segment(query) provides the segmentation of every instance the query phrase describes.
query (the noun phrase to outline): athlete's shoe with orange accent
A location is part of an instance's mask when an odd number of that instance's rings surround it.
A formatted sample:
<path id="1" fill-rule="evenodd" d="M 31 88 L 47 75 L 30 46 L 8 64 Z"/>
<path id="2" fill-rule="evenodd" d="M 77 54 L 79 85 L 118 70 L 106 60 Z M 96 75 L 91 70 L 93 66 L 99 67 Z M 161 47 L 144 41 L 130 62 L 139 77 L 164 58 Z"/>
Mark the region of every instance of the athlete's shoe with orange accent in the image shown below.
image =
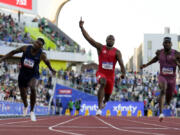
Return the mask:
<path id="1" fill-rule="evenodd" d="M 159 116 L 159 121 L 162 122 L 164 118 L 164 114 L 162 112 Z"/>

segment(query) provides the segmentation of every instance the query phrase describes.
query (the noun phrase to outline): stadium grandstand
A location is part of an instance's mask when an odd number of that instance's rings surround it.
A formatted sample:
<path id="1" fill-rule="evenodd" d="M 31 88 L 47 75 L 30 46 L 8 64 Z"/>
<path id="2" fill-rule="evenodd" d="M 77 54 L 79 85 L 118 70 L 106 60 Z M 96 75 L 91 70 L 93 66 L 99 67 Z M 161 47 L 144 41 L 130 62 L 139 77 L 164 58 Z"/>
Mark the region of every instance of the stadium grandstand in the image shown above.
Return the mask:
<path id="1" fill-rule="evenodd" d="M 49 57 L 53 67 L 59 72 L 64 71 L 65 73 L 72 69 L 72 64 L 74 68 L 75 67 L 80 67 L 84 62 L 88 62 L 90 60 L 88 55 L 86 54 L 85 49 L 81 49 L 79 45 L 74 41 L 66 34 L 62 30 L 52 23 L 45 18 L 36 17 L 34 14 L 34 10 L 32 15 L 26 14 L 26 12 L 20 11 L 9 10 L 10 6 L 6 5 L 5 8 L 3 3 L 2 7 L 4 7 L 0 11 L 0 46 L 1 50 L 0 55 L 4 55 L 15 48 L 22 47 L 20 46 L 32 44 L 38 37 L 42 37 L 45 41 L 45 45 L 44 49 L 45 49 L 48 56 Z M 1 63 L 1 92 L 0 97 L 1 101 L 10 101 L 21 102 L 20 95 L 17 85 L 17 79 L 19 67 L 19 63 L 21 54 Z M 40 66 L 41 75 L 40 82 L 38 86 L 37 98 L 37 105 L 47 106 L 49 102 L 51 96 L 52 86 L 52 75 L 48 71 L 43 63 L 41 63 Z M 83 57 L 84 59 L 80 58 Z"/>

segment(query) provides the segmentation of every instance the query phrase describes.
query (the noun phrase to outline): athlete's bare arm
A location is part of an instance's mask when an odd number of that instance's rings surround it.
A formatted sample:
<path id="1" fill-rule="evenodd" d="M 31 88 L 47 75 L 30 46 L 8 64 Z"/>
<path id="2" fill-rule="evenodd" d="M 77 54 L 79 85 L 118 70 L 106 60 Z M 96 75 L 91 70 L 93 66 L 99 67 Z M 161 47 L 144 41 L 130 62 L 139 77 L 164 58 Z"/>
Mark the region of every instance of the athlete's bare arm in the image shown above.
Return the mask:
<path id="1" fill-rule="evenodd" d="M 116 57 L 121 69 L 122 74 L 121 78 L 124 78 L 125 76 L 125 69 L 122 58 L 121 52 L 118 50 L 116 52 Z"/>
<path id="2" fill-rule="evenodd" d="M 26 51 L 27 46 L 23 46 L 21 47 L 11 51 L 5 55 L 1 58 L 0 59 L 0 63 L 6 59 L 9 58 L 18 53 L 21 53 Z"/>
<path id="3" fill-rule="evenodd" d="M 45 52 L 42 52 L 41 57 L 41 61 L 42 59 L 52 73 L 53 73 L 55 76 L 56 72 L 51 66 L 50 62 L 47 58 L 47 56 Z"/>
<path id="4" fill-rule="evenodd" d="M 157 50 L 156 52 L 156 56 L 149 62 L 147 64 L 143 64 L 140 68 L 142 69 L 158 61 L 160 59 L 158 59 L 160 52 L 160 50 Z"/>
<path id="5" fill-rule="evenodd" d="M 175 52 L 176 63 L 180 71 L 180 52 L 176 51 Z"/>
<path id="6" fill-rule="evenodd" d="M 81 30 L 83 35 L 88 42 L 94 47 L 97 48 L 98 52 L 101 51 L 102 47 L 102 44 L 101 44 L 97 42 L 92 38 L 91 38 L 84 28 L 83 26 L 84 22 L 84 20 L 83 22 L 81 17 L 81 20 L 79 22 L 79 26 Z"/>

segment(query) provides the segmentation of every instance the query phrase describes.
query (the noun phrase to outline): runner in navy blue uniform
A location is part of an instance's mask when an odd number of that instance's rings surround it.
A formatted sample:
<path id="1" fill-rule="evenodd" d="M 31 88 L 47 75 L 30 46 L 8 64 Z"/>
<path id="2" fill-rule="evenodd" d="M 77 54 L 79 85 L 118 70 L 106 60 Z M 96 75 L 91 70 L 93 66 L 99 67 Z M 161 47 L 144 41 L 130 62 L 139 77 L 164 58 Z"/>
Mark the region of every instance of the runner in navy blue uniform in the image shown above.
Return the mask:
<path id="1" fill-rule="evenodd" d="M 36 92 L 39 75 L 39 64 L 42 59 L 44 62 L 52 72 L 54 74 L 57 72 L 52 68 L 50 63 L 46 56 L 46 53 L 42 51 L 43 46 L 45 43 L 43 39 L 41 38 L 39 38 L 35 41 L 34 41 L 33 45 L 25 46 L 23 46 L 14 50 L 13 50 L 1 58 L 0 61 L 1 62 L 6 59 L 9 58 L 18 53 L 23 53 L 22 57 L 21 58 L 21 65 L 20 72 L 18 78 L 18 83 L 22 100 L 24 104 L 23 115 L 24 116 L 28 115 L 27 114 L 27 109 L 28 105 L 27 100 L 27 92 L 28 86 L 31 90 L 30 101 L 30 107 L 31 105 L 30 112 L 30 116 L 32 121 L 36 121 L 36 117 L 34 113 L 34 106 L 36 102 Z"/>

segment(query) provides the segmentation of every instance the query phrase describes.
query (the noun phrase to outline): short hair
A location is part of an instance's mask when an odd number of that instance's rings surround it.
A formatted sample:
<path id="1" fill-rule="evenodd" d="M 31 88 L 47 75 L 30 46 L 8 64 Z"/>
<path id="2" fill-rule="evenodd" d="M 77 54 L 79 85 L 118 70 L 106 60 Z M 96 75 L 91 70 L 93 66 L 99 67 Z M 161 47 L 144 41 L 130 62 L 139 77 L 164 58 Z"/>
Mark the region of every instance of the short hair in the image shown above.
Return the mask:
<path id="1" fill-rule="evenodd" d="M 45 42 L 43 38 L 39 37 L 37 40 L 41 41 L 43 44 L 44 46 Z"/>

